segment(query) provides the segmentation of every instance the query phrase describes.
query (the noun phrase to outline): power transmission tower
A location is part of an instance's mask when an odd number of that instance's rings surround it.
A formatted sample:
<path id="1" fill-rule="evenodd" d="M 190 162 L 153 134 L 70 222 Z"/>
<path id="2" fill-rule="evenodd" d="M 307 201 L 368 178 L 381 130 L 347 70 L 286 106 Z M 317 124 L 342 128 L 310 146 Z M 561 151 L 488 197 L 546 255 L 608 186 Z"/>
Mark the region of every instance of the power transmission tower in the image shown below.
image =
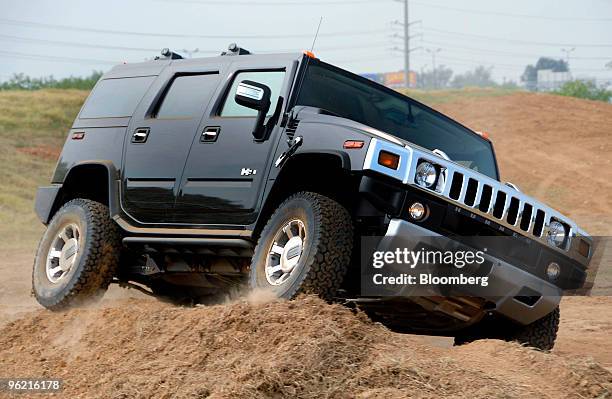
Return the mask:
<path id="1" fill-rule="evenodd" d="M 406 88 L 410 88 L 410 82 L 409 78 L 410 72 L 410 43 L 409 26 L 410 26 L 409 19 L 409 0 L 404 0 L 404 62 L 404 81 Z"/>
<path id="2" fill-rule="evenodd" d="M 436 65 L 436 54 L 441 51 L 441 48 L 431 49 L 427 48 L 426 51 L 430 53 L 432 56 L 433 77 L 433 84 L 434 88 L 437 88 L 438 84 L 437 74 Z"/>
<path id="3" fill-rule="evenodd" d="M 421 35 L 421 33 L 410 37 L 410 26 L 417 23 L 423 22 L 420 20 L 409 22 L 409 0 L 395 0 L 402 2 L 404 7 L 404 16 L 403 23 L 399 21 L 394 21 L 392 24 L 403 25 L 403 34 L 404 46 L 403 50 L 404 54 L 404 82 L 406 87 L 409 87 L 410 79 L 410 52 L 416 50 L 416 48 L 412 49 L 410 47 L 410 39 L 413 37 Z"/>
<path id="4" fill-rule="evenodd" d="M 577 48 L 573 47 L 569 49 L 562 48 L 561 50 L 566 53 L 566 61 L 568 69 L 569 69 L 570 55 L 570 53 L 576 50 L 576 49 Z"/>
<path id="5" fill-rule="evenodd" d="M 200 51 L 199 48 L 196 48 L 192 50 L 184 49 L 181 51 L 184 52 L 186 55 L 187 53 L 188 58 L 192 58 L 193 56 L 193 54 L 198 53 Z"/>

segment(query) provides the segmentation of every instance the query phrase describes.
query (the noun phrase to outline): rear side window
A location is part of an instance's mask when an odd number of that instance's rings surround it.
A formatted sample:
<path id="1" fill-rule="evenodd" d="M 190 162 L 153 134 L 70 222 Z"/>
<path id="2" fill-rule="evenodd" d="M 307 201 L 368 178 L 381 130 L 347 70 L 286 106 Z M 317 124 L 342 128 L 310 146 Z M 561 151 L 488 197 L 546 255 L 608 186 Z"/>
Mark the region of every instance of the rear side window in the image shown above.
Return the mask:
<path id="1" fill-rule="evenodd" d="M 79 117 L 83 119 L 92 118 L 128 117 L 132 116 L 138 104 L 156 77 L 154 76 L 139 77 L 112 79 L 106 79 L 99 82 L 89 97 Z"/>
<path id="2" fill-rule="evenodd" d="M 180 75 L 174 78 L 169 89 L 166 93 L 162 102 L 155 116 L 159 119 L 191 118 L 195 116 L 201 116 L 212 95 L 218 83 L 218 73 L 210 73 L 199 75 Z"/>

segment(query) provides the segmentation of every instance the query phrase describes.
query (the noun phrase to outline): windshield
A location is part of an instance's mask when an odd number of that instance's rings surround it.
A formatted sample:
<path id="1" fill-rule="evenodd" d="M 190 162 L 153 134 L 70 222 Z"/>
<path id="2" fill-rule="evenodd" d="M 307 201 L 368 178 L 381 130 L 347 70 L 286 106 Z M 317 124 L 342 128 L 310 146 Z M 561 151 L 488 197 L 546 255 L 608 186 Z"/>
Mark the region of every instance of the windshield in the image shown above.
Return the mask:
<path id="1" fill-rule="evenodd" d="M 295 104 L 320 108 L 337 115 L 372 127 L 430 150 L 438 149 L 444 151 L 454 162 L 498 180 L 496 163 L 491 143 L 461 125 L 431 109 L 401 94 L 363 78 L 343 70 L 321 62 L 311 60 Z"/>

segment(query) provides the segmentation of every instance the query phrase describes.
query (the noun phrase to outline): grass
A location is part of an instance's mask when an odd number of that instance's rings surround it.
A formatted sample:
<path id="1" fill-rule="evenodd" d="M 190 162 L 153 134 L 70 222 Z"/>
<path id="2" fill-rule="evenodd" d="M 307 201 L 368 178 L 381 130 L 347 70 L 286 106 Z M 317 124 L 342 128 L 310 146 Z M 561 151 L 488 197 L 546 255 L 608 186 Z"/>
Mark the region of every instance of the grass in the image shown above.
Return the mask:
<path id="1" fill-rule="evenodd" d="M 0 91 L 0 166 L 0 248 L 23 249 L 33 247 L 43 228 L 33 212 L 33 204 L 37 186 L 48 184 L 56 162 L 55 155 L 62 146 L 68 131 L 88 92 L 76 90 L 41 90 L 39 91 Z"/>
<path id="2" fill-rule="evenodd" d="M 500 88 L 471 88 L 444 90 L 428 90 L 406 89 L 399 89 L 400 92 L 416 100 L 431 106 L 443 103 L 457 102 L 463 99 L 490 97 L 496 97 L 513 94 L 521 91 L 518 89 Z"/>
<path id="3" fill-rule="evenodd" d="M 0 137 L 10 137 L 15 138 L 19 141 L 27 141 L 42 137 L 63 140 L 89 91 L 73 90 L 54 90 L 50 89 L 35 91 L 0 91 L 0 131 Z"/>

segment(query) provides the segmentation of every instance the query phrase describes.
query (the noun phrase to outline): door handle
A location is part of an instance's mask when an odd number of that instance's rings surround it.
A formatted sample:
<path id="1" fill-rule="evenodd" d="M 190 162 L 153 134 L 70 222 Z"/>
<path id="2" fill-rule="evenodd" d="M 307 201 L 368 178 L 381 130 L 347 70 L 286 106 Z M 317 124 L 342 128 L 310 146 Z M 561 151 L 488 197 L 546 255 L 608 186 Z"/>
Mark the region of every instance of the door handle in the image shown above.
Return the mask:
<path id="1" fill-rule="evenodd" d="M 217 126 L 213 126 L 215 127 L 207 127 L 204 129 L 200 139 L 201 142 L 212 143 L 212 142 L 216 142 L 220 133 L 221 128 Z"/>
<path id="2" fill-rule="evenodd" d="M 131 141 L 133 143 L 145 143 L 147 140 L 148 136 L 150 132 L 150 128 L 137 128 L 134 132 L 132 136 Z"/>

